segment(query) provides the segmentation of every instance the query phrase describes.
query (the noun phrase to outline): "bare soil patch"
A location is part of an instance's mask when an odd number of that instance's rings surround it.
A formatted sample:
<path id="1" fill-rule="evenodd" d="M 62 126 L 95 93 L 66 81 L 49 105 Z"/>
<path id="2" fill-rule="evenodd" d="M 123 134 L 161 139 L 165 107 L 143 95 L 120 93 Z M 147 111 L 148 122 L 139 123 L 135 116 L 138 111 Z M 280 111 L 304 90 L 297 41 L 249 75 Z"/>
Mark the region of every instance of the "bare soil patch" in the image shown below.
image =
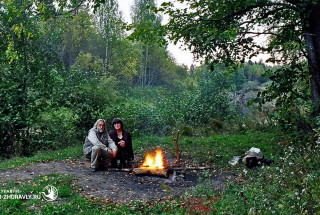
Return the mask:
<path id="1" fill-rule="evenodd" d="M 44 163 L 37 163 L 16 169 L 12 169 L 5 171 L 0 171 L 1 182 L 3 183 L 7 180 L 14 180 L 23 183 L 24 180 L 29 180 L 35 177 L 54 173 L 70 175 L 74 176 L 75 183 L 79 189 L 77 190 L 82 194 L 90 198 L 100 197 L 104 200 L 120 204 L 124 203 L 128 203 L 132 201 L 158 201 L 172 198 L 181 195 L 188 190 L 200 183 L 199 177 L 203 176 L 203 171 L 195 170 L 182 170 L 174 172 L 171 170 L 168 178 L 153 176 L 140 176 L 130 172 L 108 170 L 91 172 L 85 167 L 83 159 L 78 159 L 69 159 L 61 161 L 55 161 Z M 228 173 L 222 173 L 216 169 L 206 170 L 206 175 L 210 175 L 211 185 L 216 189 L 224 189 L 227 181 L 235 180 L 235 175 Z"/>

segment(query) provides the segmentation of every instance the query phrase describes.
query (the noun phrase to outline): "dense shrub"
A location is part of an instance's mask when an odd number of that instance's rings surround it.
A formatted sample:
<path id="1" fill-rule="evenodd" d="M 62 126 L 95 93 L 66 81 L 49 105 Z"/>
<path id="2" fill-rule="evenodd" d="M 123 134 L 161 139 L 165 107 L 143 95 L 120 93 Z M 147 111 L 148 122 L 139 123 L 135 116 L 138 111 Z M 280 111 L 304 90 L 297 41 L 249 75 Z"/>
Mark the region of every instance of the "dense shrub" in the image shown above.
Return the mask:
<path id="1" fill-rule="evenodd" d="M 163 88 L 154 88 L 138 89 L 137 91 L 126 93 L 122 92 L 122 94 L 138 93 L 131 97 L 123 97 L 119 99 L 114 103 L 106 107 L 104 111 L 104 116 L 110 123 L 114 117 L 120 117 L 125 121 L 126 127 L 129 130 L 135 135 L 149 134 L 164 135 L 171 134 L 172 130 L 176 130 L 186 126 L 196 127 L 201 128 L 205 127 L 209 130 L 217 131 L 223 129 L 223 121 L 230 119 L 235 115 L 234 109 L 230 104 L 230 98 L 227 96 L 230 85 L 227 78 L 221 73 L 204 72 L 200 79 L 198 88 L 189 90 L 181 87 L 179 93 L 175 92 L 173 93 Z M 202 129 L 196 129 L 199 131 Z"/>
<path id="2" fill-rule="evenodd" d="M 56 110 L 53 110 L 43 113 L 40 120 L 37 125 L 39 130 L 41 133 L 43 141 L 47 141 L 47 143 L 55 143 L 53 144 L 43 145 L 39 145 L 35 148 L 39 150 L 42 149 L 57 149 L 65 147 L 75 143 L 79 134 L 78 135 L 77 128 L 77 121 L 79 120 L 79 116 L 69 109 L 65 107 L 61 107 Z"/>
<path id="3" fill-rule="evenodd" d="M 274 105 L 276 110 L 272 113 L 271 117 L 276 121 L 277 125 L 281 127 L 286 132 L 310 132 L 314 123 L 312 113 L 314 108 L 311 101 L 311 87 L 307 71 L 308 69 L 306 61 L 300 63 L 296 63 L 274 69 L 267 70 L 267 73 L 271 81 L 263 92 L 259 92 L 255 101 L 260 103 L 261 106 L 268 102 L 275 101 Z"/>

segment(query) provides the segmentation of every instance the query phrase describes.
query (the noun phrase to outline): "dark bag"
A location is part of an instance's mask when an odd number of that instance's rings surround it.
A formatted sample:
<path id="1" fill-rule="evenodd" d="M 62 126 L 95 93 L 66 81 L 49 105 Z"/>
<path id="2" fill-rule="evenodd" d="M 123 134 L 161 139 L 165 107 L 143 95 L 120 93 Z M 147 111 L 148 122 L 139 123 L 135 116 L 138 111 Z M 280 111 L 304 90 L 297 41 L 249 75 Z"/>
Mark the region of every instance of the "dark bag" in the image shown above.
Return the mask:
<path id="1" fill-rule="evenodd" d="M 248 168 L 252 168 L 258 165 L 258 161 L 256 157 L 249 157 L 251 158 L 247 158 L 246 161 L 246 165 Z"/>
<path id="2" fill-rule="evenodd" d="M 261 163 L 268 165 L 268 166 L 272 164 L 273 162 L 274 164 L 274 160 L 270 159 L 263 159 L 262 158 Z"/>

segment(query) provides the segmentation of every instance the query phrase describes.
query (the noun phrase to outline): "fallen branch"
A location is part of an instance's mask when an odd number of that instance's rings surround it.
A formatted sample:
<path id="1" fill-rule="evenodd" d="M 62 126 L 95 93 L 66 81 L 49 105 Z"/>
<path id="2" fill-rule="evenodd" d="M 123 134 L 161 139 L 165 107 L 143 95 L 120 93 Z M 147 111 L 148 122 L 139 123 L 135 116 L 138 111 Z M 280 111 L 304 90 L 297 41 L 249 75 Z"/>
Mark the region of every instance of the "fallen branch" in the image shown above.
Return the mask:
<path id="1" fill-rule="evenodd" d="M 201 170 L 214 169 L 217 167 L 168 167 L 170 168 L 162 169 L 152 169 L 134 168 L 124 168 L 120 169 L 116 168 L 108 168 L 108 171 L 117 172 L 133 172 L 136 174 L 153 174 L 150 172 L 154 172 L 156 173 L 155 175 L 159 172 L 160 175 L 164 176 L 165 174 L 160 172 L 164 172 L 167 171 L 167 172 L 175 170 Z"/>
<path id="2" fill-rule="evenodd" d="M 217 167 L 171 167 L 170 170 L 203 170 L 210 169 L 214 169 Z"/>
<path id="3" fill-rule="evenodd" d="M 115 168 L 109 168 L 106 170 L 114 172 L 132 172 L 132 168 L 121 168 L 123 169 Z"/>

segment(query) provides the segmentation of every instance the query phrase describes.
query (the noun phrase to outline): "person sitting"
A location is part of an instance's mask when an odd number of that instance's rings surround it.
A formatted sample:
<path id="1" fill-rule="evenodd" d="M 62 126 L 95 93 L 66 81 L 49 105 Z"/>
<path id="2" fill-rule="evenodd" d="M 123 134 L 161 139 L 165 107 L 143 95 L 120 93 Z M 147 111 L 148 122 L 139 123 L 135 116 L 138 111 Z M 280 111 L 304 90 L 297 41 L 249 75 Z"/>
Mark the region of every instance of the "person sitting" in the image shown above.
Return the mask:
<path id="1" fill-rule="evenodd" d="M 109 131 L 109 135 L 111 138 L 115 143 L 118 148 L 118 151 L 116 156 L 114 160 L 112 161 L 111 166 L 117 168 L 128 168 L 132 167 L 132 162 L 134 158 L 133 150 L 132 145 L 132 140 L 131 135 L 128 131 L 124 129 L 123 122 L 120 118 L 114 118 L 112 122 L 112 127 L 113 129 Z"/>
<path id="2" fill-rule="evenodd" d="M 105 120 L 101 119 L 98 119 L 95 123 L 93 127 L 89 130 L 87 137 L 86 135 L 85 141 L 83 147 L 83 152 L 85 157 L 91 161 L 90 166 L 90 170 L 93 172 L 97 170 L 98 170 L 100 163 L 103 167 L 107 168 L 113 158 L 115 158 L 118 150 L 117 146 L 106 131 L 106 124 Z"/>

